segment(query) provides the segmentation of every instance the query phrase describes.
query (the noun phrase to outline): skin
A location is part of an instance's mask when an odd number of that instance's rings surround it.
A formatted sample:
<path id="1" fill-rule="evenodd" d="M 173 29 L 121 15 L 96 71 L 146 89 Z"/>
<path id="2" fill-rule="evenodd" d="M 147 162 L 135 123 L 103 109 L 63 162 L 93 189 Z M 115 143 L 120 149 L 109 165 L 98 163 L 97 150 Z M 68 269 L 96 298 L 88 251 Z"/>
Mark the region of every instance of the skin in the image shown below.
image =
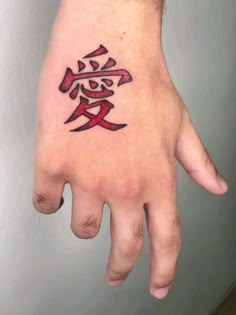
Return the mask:
<path id="1" fill-rule="evenodd" d="M 176 160 L 179 161 L 193 180 L 211 193 L 219 195 L 226 193 L 228 188 L 226 182 L 218 173 L 196 132 L 186 109 L 172 81 L 167 68 L 161 42 L 162 1 L 155 1 L 63 0 L 53 27 L 49 48 L 40 77 L 38 92 L 37 111 L 37 129 L 35 155 L 35 179 L 33 203 L 35 208 L 42 213 L 48 214 L 56 212 L 62 204 L 62 196 L 65 183 L 70 183 L 73 198 L 71 228 L 76 237 L 88 239 L 95 237 L 99 231 L 104 203 L 109 205 L 111 212 L 111 233 L 112 245 L 106 273 L 106 282 L 113 287 L 119 286 L 125 281 L 141 253 L 143 246 L 143 221 L 142 217 L 144 208 L 150 239 L 151 254 L 150 261 L 150 294 L 159 299 L 166 297 L 174 281 L 177 259 L 181 244 L 181 229 L 176 194 Z M 58 89 L 68 66 L 76 70 L 76 61 L 96 49 L 102 43 L 109 51 L 109 56 L 115 59 L 119 68 L 125 69 L 131 73 L 133 82 L 114 89 L 115 93 L 112 97 L 114 107 L 106 118 L 113 122 L 124 123 L 128 126 L 117 131 L 111 131 L 98 126 L 82 132 L 68 132 L 72 128 L 80 126 L 77 120 L 69 126 L 64 124 L 78 104 L 78 100 L 71 100 L 67 94 L 62 94 Z"/>

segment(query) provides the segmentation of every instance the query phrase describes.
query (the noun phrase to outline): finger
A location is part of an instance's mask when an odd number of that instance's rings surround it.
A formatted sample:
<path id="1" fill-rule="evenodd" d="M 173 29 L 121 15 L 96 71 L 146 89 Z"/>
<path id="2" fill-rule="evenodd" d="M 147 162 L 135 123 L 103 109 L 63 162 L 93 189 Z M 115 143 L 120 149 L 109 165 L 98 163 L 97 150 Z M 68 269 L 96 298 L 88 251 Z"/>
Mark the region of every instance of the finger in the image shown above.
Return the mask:
<path id="1" fill-rule="evenodd" d="M 34 193 L 33 200 L 33 204 L 36 210 L 42 213 L 46 214 L 50 214 L 55 212 L 59 210 L 63 204 L 64 200 L 62 196 L 64 188 L 65 182 L 61 177 L 52 175 L 36 169 L 35 176 Z"/>
<path id="2" fill-rule="evenodd" d="M 112 243 L 111 250 L 106 273 L 106 281 L 108 285 L 115 287 L 119 286 L 125 281 L 142 251 L 143 245 L 143 231 L 142 206 L 126 205 L 121 206 L 112 206 L 111 211 L 111 235 Z"/>
<path id="3" fill-rule="evenodd" d="M 228 186 L 225 180 L 219 174 L 216 168 L 197 133 L 194 128 L 190 119 L 187 113 L 184 117 L 183 125 L 179 135 L 176 147 L 176 157 L 181 164 L 185 169 L 189 175 L 196 183 L 200 185 L 204 188 L 212 193 L 217 194 L 223 194 L 227 192 Z"/>
<path id="4" fill-rule="evenodd" d="M 176 269 L 176 265 L 181 243 L 181 231 L 176 199 L 176 184 L 175 167 L 173 166 L 165 167 L 162 171 L 161 177 L 157 177 L 156 194 L 152 201 L 145 205 L 146 217 L 150 240 L 151 255 L 150 274 L 150 292 L 155 298 L 162 299 L 166 297 L 173 283 Z"/>
<path id="5" fill-rule="evenodd" d="M 90 239 L 95 237 L 98 233 L 100 229 L 102 217 L 103 209 L 104 202 L 98 197 L 83 191 L 76 187 L 72 185 L 73 203 L 72 208 L 71 230 L 78 238 L 85 239 Z"/>
<path id="6" fill-rule="evenodd" d="M 165 201 L 167 202 L 151 203 L 146 206 L 146 214 L 150 240 L 151 254 L 150 277 L 150 293 L 155 297 L 159 299 L 165 298 L 169 292 L 174 280 L 176 269 L 177 260 L 181 243 L 181 232 L 178 211 L 175 204 L 170 201 Z"/>

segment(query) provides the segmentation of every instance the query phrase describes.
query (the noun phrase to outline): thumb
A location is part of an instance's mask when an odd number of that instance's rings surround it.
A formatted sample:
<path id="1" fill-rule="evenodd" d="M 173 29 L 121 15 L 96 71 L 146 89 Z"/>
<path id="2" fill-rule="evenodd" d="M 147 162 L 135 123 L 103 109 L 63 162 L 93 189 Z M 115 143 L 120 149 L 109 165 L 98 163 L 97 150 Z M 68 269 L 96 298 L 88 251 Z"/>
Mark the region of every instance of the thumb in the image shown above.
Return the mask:
<path id="1" fill-rule="evenodd" d="M 176 158 L 184 168 L 192 179 L 198 184 L 210 192 L 214 194 L 220 195 L 226 193 L 228 190 L 228 186 L 226 182 L 223 178 L 218 172 L 212 160 L 204 146 L 202 142 L 194 128 L 188 113 L 185 111 L 183 122 L 177 141 L 176 146 Z"/>

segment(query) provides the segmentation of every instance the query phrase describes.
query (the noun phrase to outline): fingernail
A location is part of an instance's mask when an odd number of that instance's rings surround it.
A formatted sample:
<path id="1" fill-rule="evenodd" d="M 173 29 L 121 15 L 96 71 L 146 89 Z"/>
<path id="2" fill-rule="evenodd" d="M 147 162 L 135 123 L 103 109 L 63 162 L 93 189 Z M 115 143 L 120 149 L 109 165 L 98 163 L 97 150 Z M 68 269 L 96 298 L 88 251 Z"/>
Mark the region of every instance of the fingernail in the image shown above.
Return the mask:
<path id="1" fill-rule="evenodd" d="M 228 184 L 227 183 L 221 175 L 218 175 L 218 181 L 219 185 L 223 192 L 226 192 L 228 189 Z"/>
<path id="2" fill-rule="evenodd" d="M 168 294 L 170 289 L 170 285 L 169 287 L 167 287 L 159 289 L 155 289 L 151 290 L 151 294 L 156 298 L 160 300 L 164 299 Z"/>
<path id="3" fill-rule="evenodd" d="M 109 285 L 113 287 L 118 287 L 122 285 L 124 281 L 125 280 L 116 280 L 114 281 L 107 281 L 108 285 Z"/>

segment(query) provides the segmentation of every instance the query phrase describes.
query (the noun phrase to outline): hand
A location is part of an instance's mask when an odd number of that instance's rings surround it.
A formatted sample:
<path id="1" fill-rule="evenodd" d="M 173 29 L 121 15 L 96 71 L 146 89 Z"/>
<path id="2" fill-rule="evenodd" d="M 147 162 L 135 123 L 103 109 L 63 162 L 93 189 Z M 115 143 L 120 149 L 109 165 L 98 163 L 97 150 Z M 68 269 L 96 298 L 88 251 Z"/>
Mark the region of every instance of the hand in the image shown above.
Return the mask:
<path id="1" fill-rule="evenodd" d="M 106 282 L 112 286 L 119 286 L 125 281 L 141 253 L 143 246 L 143 208 L 145 211 L 150 239 L 151 251 L 150 292 L 155 297 L 161 299 L 166 296 L 174 280 L 177 259 L 181 244 L 181 229 L 176 197 L 176 159 L 180 162 L 194 181 L 214 194 L 224 194 L 227 190 L 227 184 L 217 171 L 192 125 L 189 115 L 169 75 L 161 47 L 155 49 L 145 50 L 145 60 L 142 51 L 144 43 L 136 41 L 129 50 L 141 52 L 131 59 L 130 52 L 125 53 L 129 38 L 120 44 L 115 44 L 108 38 L 105 45 L 117 63 L 115 69 L 121 68 L 129 71 L 133 81 L 118 87 L 116 83 L 111 89 L 116 93 L 111 97 L 106 99 L 115 106 L 104 119 L 112 123 L 125 124 L 119 130 L 113 131 L 98 124 L 87 129 L 71 132 L 92 119 L 83 116 L 67 120 L 80 102 L 79 98 L 72 100 L 58 89 L 67 67 L 74 69 L 77 60 L 90 52 L 94 39 L 88 40 L 84 34 L 78 34 L 79 42 L 87 44 L 82 46 L 78 44 L 69 48 L 68 44 L 73 36 L 73 27 L 65 32 L 66 25 L 59 11 L 59 17 L 54 28 L 51 44 L 40 79 L 38 96 L 37 137 L 35 165 L 34 207 L 39 211 L 47 214 L 56 212 L 62 204 L 63 200 L 62 196 L 65 183 L 69 183 L 72 189 L 73 199 L 71 228 L 74 234 L 80 238 L 94 238 L 99 231 L 104 203 L 108 204 L 111 210 L 111 233 L 112 245 L 106 275 Z M 78 92 L 84 94 L 89 88 L 89 79 L 84 79 L 84 89 Z M 100 105 L 99 109 L 106 108 Z"/>

